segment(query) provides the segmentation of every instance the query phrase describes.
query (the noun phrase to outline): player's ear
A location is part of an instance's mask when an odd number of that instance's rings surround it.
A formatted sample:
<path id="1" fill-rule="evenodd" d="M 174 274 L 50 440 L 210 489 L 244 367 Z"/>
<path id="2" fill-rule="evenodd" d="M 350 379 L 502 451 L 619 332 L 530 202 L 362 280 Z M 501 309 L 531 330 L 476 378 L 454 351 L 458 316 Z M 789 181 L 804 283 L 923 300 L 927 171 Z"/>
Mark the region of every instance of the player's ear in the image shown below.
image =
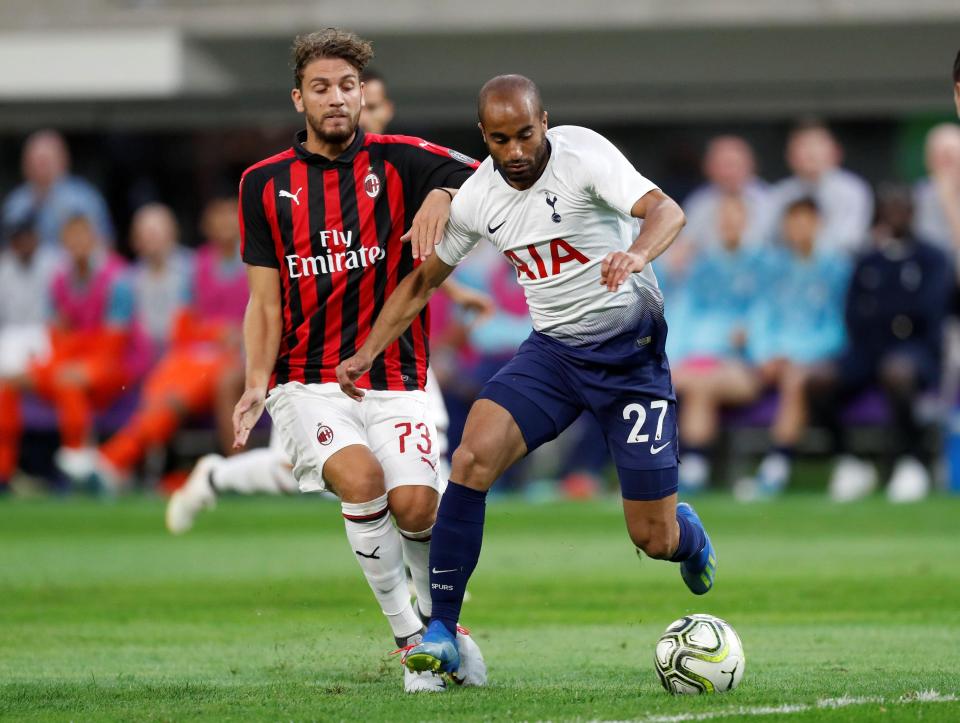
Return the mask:
<path id="1" fill-rule="evenodd" d="M 298 113 L 304 113 L 304 107 L 302 98 L 302 94 L 299 88 L 294 88 L 291 92 L 291 97 L 294 105 Z"/>
<path id="2" fill-rule="evenodd" d="M 364 108 L 366 104 L 365 103 L 365 92 L 364 94 L 365 83 L 361 81 L 360 83 L 361 99 L 361 105 L 360 103 L 361 108 Z"/>
<path id="3" fill-rule="evenodd" d="M 542 113 L 541 123 L 544 131 L 548 130 L 548 113 L 544 110 Z"/>
<path id="4" fill-rule="evenodd" d="M 477 125 L 481 133 L 482 139 L 484 141 L 485 145 L 487 141 L 482 122 L 478 122 L 478 124 Z"/>

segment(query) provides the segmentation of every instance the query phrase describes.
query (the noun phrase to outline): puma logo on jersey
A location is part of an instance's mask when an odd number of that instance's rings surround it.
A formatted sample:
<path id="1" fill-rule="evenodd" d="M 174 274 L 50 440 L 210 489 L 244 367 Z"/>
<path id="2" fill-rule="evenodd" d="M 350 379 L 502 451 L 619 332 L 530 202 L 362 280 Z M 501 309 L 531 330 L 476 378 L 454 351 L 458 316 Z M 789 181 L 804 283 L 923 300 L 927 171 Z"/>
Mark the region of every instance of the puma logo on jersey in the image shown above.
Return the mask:
<path id="1" fill-rule="evenodd" d="M 297 189 L 296 193 L 291 193 L 286 190 L 279 190 L 279 198 L 291 198 L 299 207 L 300 203 L 298 197 L 299 193 L 302 191 L 302 187 Z"/>

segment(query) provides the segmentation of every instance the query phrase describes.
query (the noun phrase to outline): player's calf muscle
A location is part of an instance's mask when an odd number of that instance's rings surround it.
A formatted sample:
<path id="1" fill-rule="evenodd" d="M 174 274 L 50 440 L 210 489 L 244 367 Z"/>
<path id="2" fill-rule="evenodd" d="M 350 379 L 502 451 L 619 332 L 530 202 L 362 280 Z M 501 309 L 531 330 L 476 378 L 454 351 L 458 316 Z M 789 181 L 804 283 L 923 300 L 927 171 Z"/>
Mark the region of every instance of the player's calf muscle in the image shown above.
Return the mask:
<path id="1" fill-rule="evenodd" d="M 652 559 L 669 559 L 675 551 L 679 541 L 679 532 L 676 520 L 675 499 L 669 502 L 666 499 L 646 502 L 624 500 L 624 510 L 628 533 L 633 543 Z"/>

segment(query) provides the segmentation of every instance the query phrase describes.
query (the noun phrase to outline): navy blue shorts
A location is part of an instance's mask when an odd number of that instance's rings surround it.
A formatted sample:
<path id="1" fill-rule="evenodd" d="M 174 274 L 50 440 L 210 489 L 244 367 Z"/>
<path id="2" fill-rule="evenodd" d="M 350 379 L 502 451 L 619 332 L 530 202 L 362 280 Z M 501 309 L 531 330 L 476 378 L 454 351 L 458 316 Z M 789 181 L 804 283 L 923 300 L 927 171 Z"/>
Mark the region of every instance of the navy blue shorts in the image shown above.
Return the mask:
<path id="1" fill-rule="evenodd" d="M 508 411 L 516 422 L 525 440 L 528 452 L 555 438 L 585 410 L 591 413 L 599 424 L 618 472 L 623 498 L 634 500 L 657 500 L 673 494 L 677 489 L 678 448 L 675 398 L 668 361 L 662 350 L 663 340 L 635 330 L 591 346 L 573 347 L 535 331 L 523 342 L 514 358 L 490 379 L 478 396 L 496 403 Z M 665 336 L 664 325 L 656 331 Z"/>

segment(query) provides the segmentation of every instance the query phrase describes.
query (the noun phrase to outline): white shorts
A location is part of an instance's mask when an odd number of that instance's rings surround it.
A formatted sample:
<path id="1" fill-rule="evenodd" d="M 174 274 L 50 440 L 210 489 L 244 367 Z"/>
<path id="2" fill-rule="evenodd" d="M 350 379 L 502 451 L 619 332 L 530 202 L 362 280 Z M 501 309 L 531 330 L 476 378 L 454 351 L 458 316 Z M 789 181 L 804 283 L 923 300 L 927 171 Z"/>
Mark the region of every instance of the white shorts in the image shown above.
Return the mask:
<path id="1" fill-rule="evenodd" d="M 440 490 L 439 459 L 436 429 L 430 416 L 425 392 L 419 391 L 389 391 L 367 390 L 363 401 L 359 403 L 347 397 L 335 383 L 305 385 L 298 382 L 290 382 L 271 389 L 266 402 L 266 406 L 280 440 L 293 466 L 293 473 L 302 492 L 324 491 L 327 487 L 322 472 L 326 461 L 334 454 L 347 446 L 359 444 L 367 447 L 381 464 L 387 491 L 402 485 L 424 485 Z"/>

